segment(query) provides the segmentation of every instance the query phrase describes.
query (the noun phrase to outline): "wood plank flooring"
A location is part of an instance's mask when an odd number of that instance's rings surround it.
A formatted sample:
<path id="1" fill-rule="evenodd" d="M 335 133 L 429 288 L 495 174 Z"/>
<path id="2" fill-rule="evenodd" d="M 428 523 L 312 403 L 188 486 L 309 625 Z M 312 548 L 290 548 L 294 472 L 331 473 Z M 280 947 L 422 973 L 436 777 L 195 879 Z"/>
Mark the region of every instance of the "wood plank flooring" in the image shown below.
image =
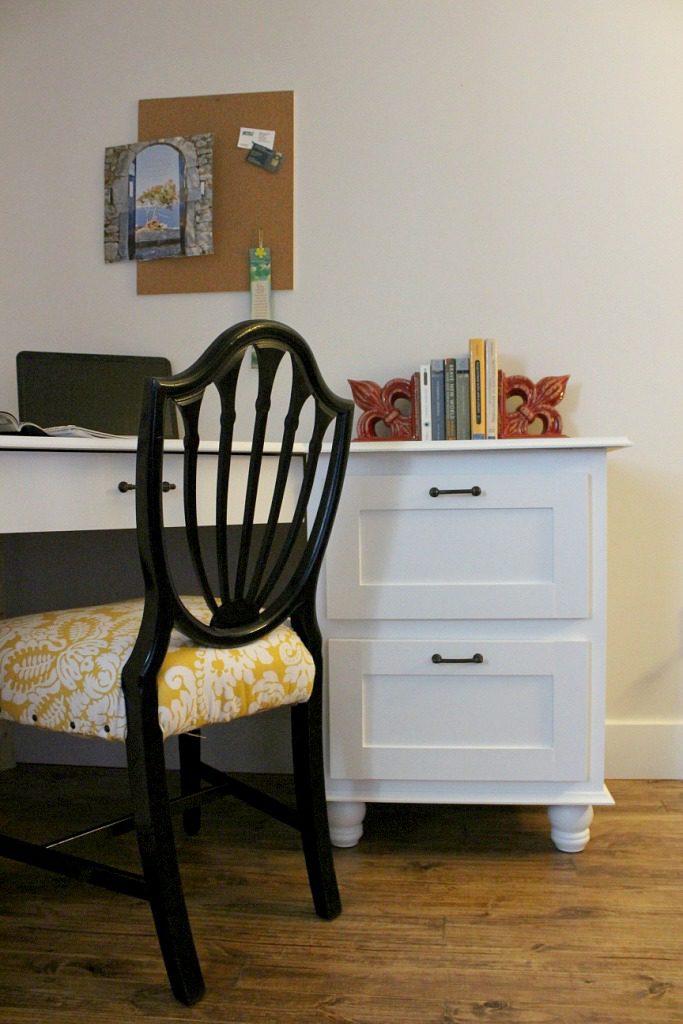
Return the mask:
<path id="1" fill-rule="evenodd" d="M 206 998 L 190 1009 L 175 1002 L 167 986 L 147 905 L 3 860 L 0 865 L 0 1024 L 115 1024 L 195 1021 L 217 1024 L 613 1024 L 681 1024 L 683 1014 L 683 782 L 618 781 L 611 785 L 617 807 L 596 809 L 592 841 L 581 855 L 560 854 L 552 847 L 544 808 L 371 805 L 360 846 L 335 852 L 344 910 L 336 922 L 322 922 L 313 913 L 296 834 L 231 800 L 208 807 L 201 836 L 178 839 L 189 909 L 207 984 Z M 116 770 L 24 766 L 0 774 L 0 815 L 14 830 L 32 838 L 87 823 L 91 799 L 113 817 L 125 807 L 125 775 Z M 132 838 L 111 839 L 120 864 L 135 864 Z M 87 854 L 102 853 L 92 843 Z"/>

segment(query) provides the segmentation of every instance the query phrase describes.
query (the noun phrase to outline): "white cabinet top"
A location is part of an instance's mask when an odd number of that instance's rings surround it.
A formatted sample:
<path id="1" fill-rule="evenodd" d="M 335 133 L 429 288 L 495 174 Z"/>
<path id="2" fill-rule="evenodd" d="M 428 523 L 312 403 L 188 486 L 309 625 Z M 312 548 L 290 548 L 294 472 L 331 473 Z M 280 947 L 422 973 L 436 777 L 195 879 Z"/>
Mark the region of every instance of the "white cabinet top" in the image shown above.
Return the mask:
<path id="1" fill-rule="evenodd" d="M 436 451 L 470 451 L 481 452 L 500 451 L 578 449 L 617 449 L 631 446 L 632 442 L 625 437 L 533 437 L 487 440 L 436 441 L 353 441 L 350 449 L 354 453 L 370 453 Z"/>

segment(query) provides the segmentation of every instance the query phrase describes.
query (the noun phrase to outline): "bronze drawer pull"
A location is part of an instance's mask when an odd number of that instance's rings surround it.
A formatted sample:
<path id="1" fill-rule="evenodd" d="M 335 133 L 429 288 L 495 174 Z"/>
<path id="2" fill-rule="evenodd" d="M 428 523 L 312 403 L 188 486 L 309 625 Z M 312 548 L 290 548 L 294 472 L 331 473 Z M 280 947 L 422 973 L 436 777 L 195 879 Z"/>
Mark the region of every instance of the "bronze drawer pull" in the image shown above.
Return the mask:
<path id="1" fill-rule="evenodd" d="M 118 482 L 118 490 L 123 493 L 136 489 L 136 484 L 123 481 Z M 176 489 L 176 484 L 166 481 L 162 481 L 162 491 L 167 492 Z"/>
<path id="2" fill-rule="evenodd" d="M 429 495 L 433 497 L 437 497 L 441 495 L 460 494 L 469 494 L 473 496 L 480 496 L 482 492 L 482 488 L 476 485 L 470 488 L 462 489 L 443 490 L 436 487 L 430 488 Z"/>
<path id="3" fill-rule="evenodd" d="M 468 664 L 472 663 L 479 664 L 483 663 L 484 659 L 483 655 L 480 653 L 475 653 L 471 658 L 443 658 L 440 654 L 436 653 L 432 655 L 432 662 L 436 664 Z"/>

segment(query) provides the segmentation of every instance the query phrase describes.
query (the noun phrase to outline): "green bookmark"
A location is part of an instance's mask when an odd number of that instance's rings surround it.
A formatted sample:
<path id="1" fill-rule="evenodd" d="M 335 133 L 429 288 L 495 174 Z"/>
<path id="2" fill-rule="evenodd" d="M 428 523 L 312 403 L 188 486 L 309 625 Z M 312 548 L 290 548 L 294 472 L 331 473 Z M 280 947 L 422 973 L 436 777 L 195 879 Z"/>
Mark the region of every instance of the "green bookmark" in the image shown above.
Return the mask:
<path id="1" fill-rule="evenodd" d="M 249 249 L 250 265 L 251 317 L 255 319 L 271 319 L 271 249 L 262 245 L 262 232 L 259 232 L 259 246 Z"/>

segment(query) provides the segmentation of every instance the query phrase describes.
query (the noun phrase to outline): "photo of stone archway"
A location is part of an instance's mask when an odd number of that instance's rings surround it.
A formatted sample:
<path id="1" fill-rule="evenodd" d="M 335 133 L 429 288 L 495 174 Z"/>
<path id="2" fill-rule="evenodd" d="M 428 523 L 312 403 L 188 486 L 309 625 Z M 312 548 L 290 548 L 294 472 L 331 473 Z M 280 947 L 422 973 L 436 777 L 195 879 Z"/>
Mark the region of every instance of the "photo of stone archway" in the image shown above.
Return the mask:
<path id="1" fill-rule="evenodd" d="M 206 255 L 213 253 L 212 207 L 213 134 L 207 133 L 186 137 L 175 137 L 106 148 L 105 153 L 104 211 L 104 255 L 107 263 L 129 260 L 145 261 L 177 257 Z"/>

